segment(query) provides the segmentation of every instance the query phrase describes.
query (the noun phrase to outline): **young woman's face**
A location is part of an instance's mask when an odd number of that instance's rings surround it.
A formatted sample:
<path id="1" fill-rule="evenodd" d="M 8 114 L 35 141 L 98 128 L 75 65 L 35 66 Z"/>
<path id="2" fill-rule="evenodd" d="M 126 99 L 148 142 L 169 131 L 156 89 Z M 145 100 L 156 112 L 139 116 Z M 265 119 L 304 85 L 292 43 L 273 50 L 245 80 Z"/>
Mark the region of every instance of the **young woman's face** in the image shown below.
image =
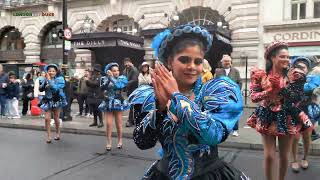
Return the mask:
<path id="1" fill-rule="evenodd" d="M 46 74 L 43 70 L 40 75 L 43 77 L 45 77 Z"/>
<path id="2" fill-rule="evenodd" d="M 173 74 L 179 85 L 186 86 L 186 87 L 191 86 L 195 83 L 197 79 L 202 72 L 203 68 L 203 65 L 204 53 L 199 46 L 194 46 L 188 47 L 181 51 L 182 52 L 176 54 L 170 61 L 169 59 L 169 68 L 172 70 Z"/>
<path id="3" fill-rule="evenodd" d="M 56 76 L 57 72 L 55 68 L 53 67 L 49 67 L 48 72 L 48 73 L 52 79 L 53 78 Z"/>
<path id="4" fill-rule="evenodd" d="M 287 69 L 289 66 L 290 62 L 289 57 L 289 53 L 287 49 L 283 49 L 279 50 L 278 54 L 274 57 L 272 59 L 273 66 L 274 66 L 280 69 L 280 68 L 283 69 Z"/>
<path id="5" fill-rule="evenodd" d="M 114 77 L 119 77 L 120 73 L 119 68 L 117 66 L 113 66 L 111 69 L 111 71 Z"/>
<path id="6" fill-rule="evenodd" d="M 148 65 L 144 65 L 142 68 L 142 72 L 147 72 L 149 70 L 149 66 Z"/>

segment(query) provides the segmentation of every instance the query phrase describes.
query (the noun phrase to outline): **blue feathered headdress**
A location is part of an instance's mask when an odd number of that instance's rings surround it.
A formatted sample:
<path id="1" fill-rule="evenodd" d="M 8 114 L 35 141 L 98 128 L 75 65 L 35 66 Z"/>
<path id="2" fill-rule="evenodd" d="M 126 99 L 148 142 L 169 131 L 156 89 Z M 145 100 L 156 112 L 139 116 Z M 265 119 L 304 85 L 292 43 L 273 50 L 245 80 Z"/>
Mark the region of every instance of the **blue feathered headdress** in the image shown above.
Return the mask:
<path id="1" fill-rule="evenodd" d="M 197 37 L 201 39 L 205 46 L 206 51 L 207 53 L 210 49 L 212 45 L 212 35 L 204 28 L 200 26 L 190 25 L 192 24 L 185 24 L 187 25 L 182 25 L 177 27 L 173 29 L 167 29 L 160 33 L 155 36 L 151 45 L 152 49 L 153 47 L 155 57 L 157 57 L 161 62 L 165 62 L 168 56 L 168 49 L 173 48 L 168 46 L 174 44 L 174 41 L 179 38 L 182 37 L 186 36 L 191 37 Z"/>
<path id="2" fill-rule="evenodd" d="M 49 64 L 45 66 L 44 69 L 44 70 L 47 74 L 48 72 L 49 67 L 54 67 L 58 72 L 59 70 L 59 68 L 57 64 Z"/>
<path id="3" fill-rule="evenodd" d="M 107 73 L 107 71 L 111 69 L 111 67 L 115 66 L 119 67 L 119 64 L 117 63 L 112 62 L 112 63 L 107 64 L 105 67 L 104 72 Z"/>

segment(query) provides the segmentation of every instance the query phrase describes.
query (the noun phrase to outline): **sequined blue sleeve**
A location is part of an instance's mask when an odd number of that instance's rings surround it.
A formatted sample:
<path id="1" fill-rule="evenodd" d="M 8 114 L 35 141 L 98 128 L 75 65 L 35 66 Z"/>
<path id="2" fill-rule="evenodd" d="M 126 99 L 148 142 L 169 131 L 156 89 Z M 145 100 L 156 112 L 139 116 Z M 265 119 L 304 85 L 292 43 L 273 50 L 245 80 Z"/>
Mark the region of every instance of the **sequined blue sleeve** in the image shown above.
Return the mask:
<path id="1" fill-rule="evenodd" d="M 307 93 L 312 93 L 312 91 L 316 88 L 320 86 L 320 74 L 316 74 L 318 75 L 309 75 L 307 76 L 307 80 L 305 81 L 307 81 L 304 85 L 304 92 Z"/>
<path id="2" fill-rule="evenodd" d="M 309 105 L 308 106 L 308 115 L 310 119 L 313 123 L 318 122 L 316 121 L 320 122 L 320 105 L 313 103 Z"/>
<path id="3" fill-rule="evenodd" d="M 55 79 L 49 80 L 48 79 L 48 83 L 54 91 L 57 91 L 64 88 L 65 84 L 65 81 L 63 77 L 61 76 L 57 77 Z"/>
<path id="4" fill-rule="evenodd" d="M 200 143 L 210 145 L 215 145 L 224 141 L 232 130 L 234 126 L 239 119 L 243 111 L 243 106 L 241 92 L 239 87 L 237 84 L 227 77 L 221 77 L 210 81 L 201 88 L 199 99 L 194 102 L 188 99 L 187 97 L 180 93 L 174 93 L 171 99 L 171 103 L 169 111 L 175 115 L 176 115 L 182 125 L 189 129 L 193 133 Z"/>
<path id="5" fill-rule="evenodd" d="M 151 86 L 143 85 L 138 88 L 132 93 L 130 95 L 128 99 L 130 104 L 135 107 L 141 107 L 138 109 L 135 108 L 135 111 L 138 111 L 135 116 L 137 124 L 135 130 L 134 128 L 133 137 L 134 141 L 138 148 L 143 149 L 148 149 L 154 147 L 158 139 L 159 131 L 159 127 L 161 116 L 156 110 L 155 105 L 155 97 L 153 88 Z"/>
<path id="6" fill-rule="evenodd" d="M 116 89 L 122 89 L 127 86 L 128 82 L 128 79 L 124 76 L 119 76 L 118 78 L 110 77 L 109 78 L 110 80 L 114 85 Z"/>

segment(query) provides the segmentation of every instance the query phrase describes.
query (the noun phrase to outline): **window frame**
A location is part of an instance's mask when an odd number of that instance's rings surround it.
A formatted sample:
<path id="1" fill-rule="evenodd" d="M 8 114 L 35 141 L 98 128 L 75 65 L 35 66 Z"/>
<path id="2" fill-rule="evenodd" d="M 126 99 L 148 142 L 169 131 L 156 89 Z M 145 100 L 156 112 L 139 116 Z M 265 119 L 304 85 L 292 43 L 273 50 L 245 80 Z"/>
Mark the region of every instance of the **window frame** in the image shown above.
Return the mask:
<path id="1" fill-rule="evenodd" d="M 307 19 L 307 0 L 291 0 L 290 4 L 291 6 L 290 5 L 291 10 L 290 19 L 293 20 L 300 20 Z M 304 18 L 300 18 L 300 5 L 304 3 L 305 5 L 305 14 Z M 297 19 L 293 19 L 292 12 L 293 12 L 293 8 L 291 7 L 295 4 L 297 4 Z"/>
<path id="2" fill-rule="evenodd" d="M 319 3 L 319 7 L 320 5 L 320 0 L 313 0 L 313 18 L 317 19 L 320 18 L 320 11 L 318 17 L 315 17 L 315 4 L 318 3 Z"/>

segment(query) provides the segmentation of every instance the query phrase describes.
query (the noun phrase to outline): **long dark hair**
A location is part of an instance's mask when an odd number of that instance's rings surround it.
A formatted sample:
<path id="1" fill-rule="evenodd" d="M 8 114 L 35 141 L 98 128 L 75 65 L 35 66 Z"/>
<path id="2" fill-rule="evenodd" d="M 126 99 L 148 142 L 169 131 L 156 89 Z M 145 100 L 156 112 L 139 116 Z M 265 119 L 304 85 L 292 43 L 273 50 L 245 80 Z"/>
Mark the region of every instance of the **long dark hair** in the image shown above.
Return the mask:
<path id="1" fill-rule="evenodd" d="M 274 57 L 278 55 L 280 53 L 278 52 L 284 49 L 288 50 L 287 46 L 280 46 L 276 48 L 270 52 L 266 60 L 266 70 L 267 74 L 271 71 L 273 66 L 272 59 Z M 286 75 L 288 71 L 286 68 L 283 73 L 285 75 Z"/>

